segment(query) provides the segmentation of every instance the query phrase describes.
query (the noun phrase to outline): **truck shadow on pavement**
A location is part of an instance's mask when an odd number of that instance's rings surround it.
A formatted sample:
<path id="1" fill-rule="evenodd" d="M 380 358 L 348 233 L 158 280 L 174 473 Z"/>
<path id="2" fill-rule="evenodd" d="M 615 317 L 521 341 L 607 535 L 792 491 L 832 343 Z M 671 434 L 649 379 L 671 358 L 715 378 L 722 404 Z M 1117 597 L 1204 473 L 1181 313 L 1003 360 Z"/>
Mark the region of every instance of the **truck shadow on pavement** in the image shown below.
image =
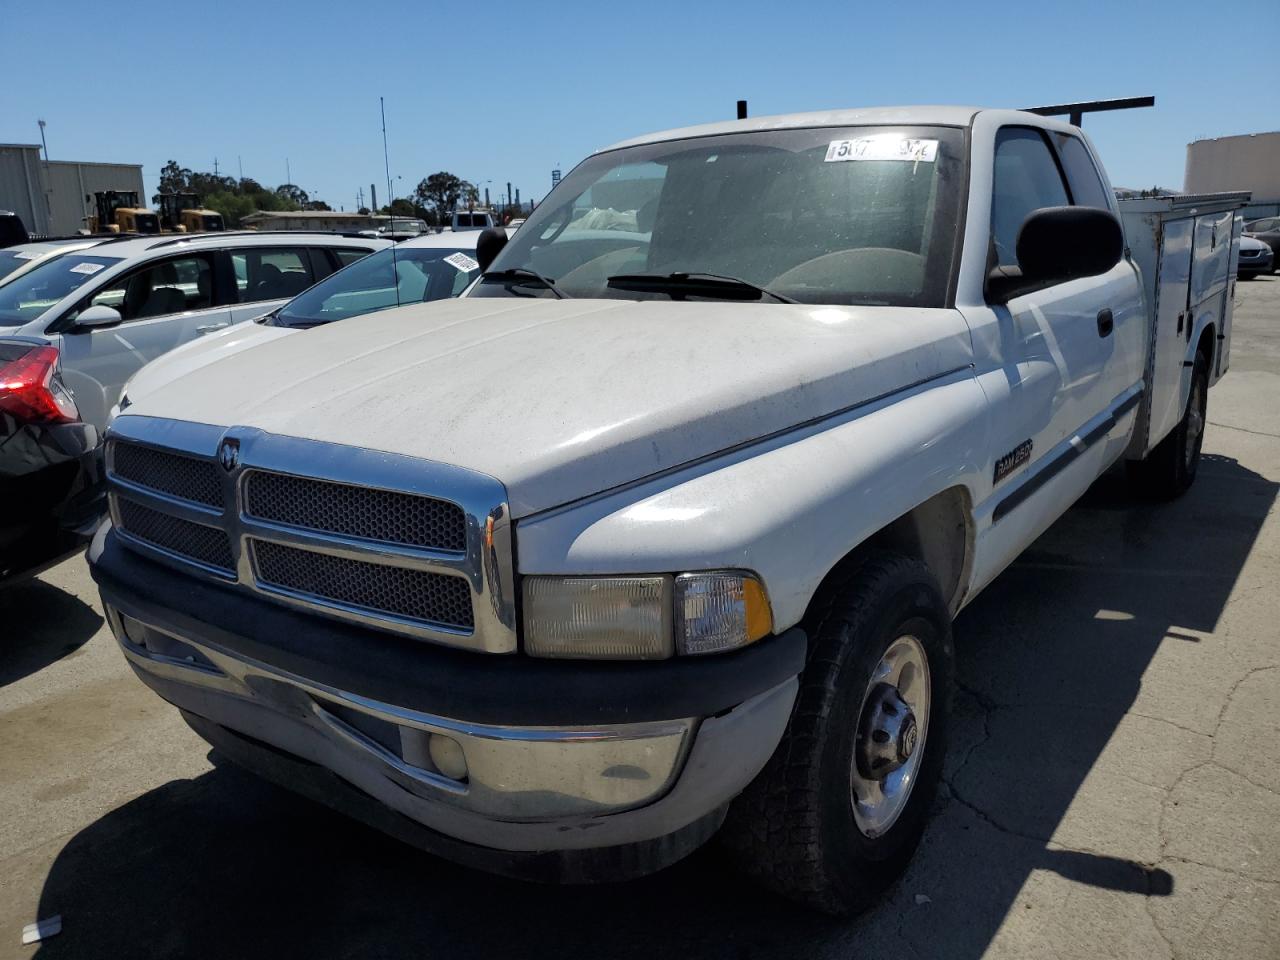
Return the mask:
<path id="1" fill-rule="evenodd" d="M 0 590 L 0 688 L 17 681 L 76 651 L 96 633 L 103 623 L 102 617 L 81 599 L 44 581 L 32 579 Z"/>
<path id="2" fill-rule="evenodd" d="M 906 877 L 882 903 L 858 920 L 840 923 L 801 911 L 740 880 L 712 846 L 653 878 L 612 886 L 560 888 L 517 883 L 443 863 L 221 763 L 197 779 L 170 782 L 108 814 L 71 839 L 59 854 L 42 890 L 39 917 L 62 914 L 65 931 L 40 947 L 40 958 L 104 956 L 342 957 L 728 957 L 981 956 L 1012 909 L 1032 909 L 1026 884 L 1036 874 L 1057 874 L 1099 896 L 1159 897 L 1177 887 L 1177 866 L 1143 841 L 1160 799 L 1142 764 L 1108 749 L 1121 724 L 1152 723 L 1153 750 L 1170 749 L 1162 719 L 1141 718 L 1146 699 L 1179 683 L 1152 664 L 1158 648 L 1174 657 L 1224 639 L 1214 633 L 1278 487 L 1227 458 L 1206 457 L 1195 489 L 1174 504 L 1134 504 L 1120 476 L 1108 475 L 961 616 L 956 626 L 960 684 L 946 778 L 933 821 Z M 1196 723 L 1197 690 L 1186 691 L 1187 715 L 1167 718 L 1181 725 Z"/>

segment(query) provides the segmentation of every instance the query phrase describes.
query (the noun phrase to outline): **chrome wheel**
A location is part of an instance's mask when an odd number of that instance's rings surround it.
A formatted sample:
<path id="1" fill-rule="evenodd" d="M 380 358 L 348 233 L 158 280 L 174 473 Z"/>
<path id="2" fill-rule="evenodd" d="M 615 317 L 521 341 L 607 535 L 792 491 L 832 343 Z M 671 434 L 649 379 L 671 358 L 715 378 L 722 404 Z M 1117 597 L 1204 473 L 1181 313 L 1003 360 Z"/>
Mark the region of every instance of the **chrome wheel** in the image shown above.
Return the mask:
<path id="1" fill-rule="evenodd" d="M 931 692 L 928 658 L 923 646 L 915 636 L 903 635 L 891 644 L 873 671 L 863 698 L 858 721 L 851 773 L 851 800 L 856 827 L 868 838 L 878 837 L 891 828 L 905 807 L 916 780 L 927 739 Z"/>
<path id="2" fill-rule="evenodd" d="M 1202 446 L 1205 423 L 1205 395 L 1202 377 L 1193 377 L 1184 449 L 1185 465 L 1190 470 Z"/>

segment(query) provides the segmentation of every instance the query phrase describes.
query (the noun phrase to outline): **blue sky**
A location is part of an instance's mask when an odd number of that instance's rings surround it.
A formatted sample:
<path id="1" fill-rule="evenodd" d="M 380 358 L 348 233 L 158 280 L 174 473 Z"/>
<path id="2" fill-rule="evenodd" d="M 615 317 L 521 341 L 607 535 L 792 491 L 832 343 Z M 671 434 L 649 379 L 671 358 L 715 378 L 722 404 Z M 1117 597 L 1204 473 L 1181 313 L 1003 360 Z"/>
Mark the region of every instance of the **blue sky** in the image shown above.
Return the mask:
<path id="1" fill-rule="evenodd" d="M 1248 67 L 1252 54 L 1272 54 L 1280 29 L 1280 0 L 1216 7 L 1200 2 L 918 2 L 764 3 L 743 2 L 492 4 L 369 1 L 349 4 L 224 0 L 216 4 L 64 2 L 38 4 L 0 0 L 6 82 L 0 86 L 0 142 L 39 142 L 38 118 L 45 118 L 51 158 L 141 162 L 149 194 L 168 158 L 192 168 L 239 172 L 273 186 L 286 180 L 286 157 L 295 183 L 334 205 L 354 209 L 357 188 L 385 184 L 377 98 L 385 96 L 392 176 L 401 195 L 427 174 L 444 168 L 500 194 L 509 179 L 526 199 L 545 194 L 553 166 L 567 170 L 593 149 L 647 131 L 732 117 L 736 98 L 748 98 L 752 115 L 864 105 L 942 103 L 1012 106 L 1146 94 L 1156 94 L 1157 109 L 1097 116 L 1084 120 L 1118 186 L 1181 185 L 1186 143 L 1199 137 L 1255 132 L 1280 127 L 1275 69 Z"/>

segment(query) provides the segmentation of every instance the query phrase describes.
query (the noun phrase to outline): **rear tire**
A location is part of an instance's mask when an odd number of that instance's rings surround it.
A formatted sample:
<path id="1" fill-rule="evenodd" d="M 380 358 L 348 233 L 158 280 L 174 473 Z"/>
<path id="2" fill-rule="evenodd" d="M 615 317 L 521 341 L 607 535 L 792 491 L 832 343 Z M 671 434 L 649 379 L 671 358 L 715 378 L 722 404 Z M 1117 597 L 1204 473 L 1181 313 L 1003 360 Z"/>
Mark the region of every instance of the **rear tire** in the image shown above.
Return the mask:
<path id="1" fill-rule="evenodd" d="M 869 554 L 817 597 L 810 618 L 810 655 L 787 731 L 766 767 L 733 804 L 721 836 L 743 870 L 778 893 L 828 914 L 844 916 L 865 908 L 903 873 L 923 832 L 943 766 L 954 668 L 949 612 L 933 576 L 923 563 L 894 553 Z"/>
<path id="2" fill-rule="evenodd" d="M 1127 461 L 1127 469 L 1131 483 L 1140 495 L 1156 500 L 1172 500 L 1184 494 L 1194 482 L 1200 460 L 1205 427 L 1207 423 L 1208 359 L 1203 352 L 1197 352 L 1192 371 L 1191 385 L 1183 418 L 1143 461 Z"/>

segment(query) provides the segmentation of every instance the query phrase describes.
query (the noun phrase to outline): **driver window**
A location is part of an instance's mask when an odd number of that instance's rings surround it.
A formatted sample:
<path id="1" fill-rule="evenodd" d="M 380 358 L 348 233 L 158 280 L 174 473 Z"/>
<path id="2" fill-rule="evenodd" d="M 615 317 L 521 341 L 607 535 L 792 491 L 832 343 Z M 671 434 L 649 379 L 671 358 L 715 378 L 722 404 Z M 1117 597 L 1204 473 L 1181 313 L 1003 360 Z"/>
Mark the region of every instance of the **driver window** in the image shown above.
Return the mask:
<path id="1" fill-rule="evenodd" d="M 1019 230 L 1030 213 L 1040 208 L 1069 205 L 1068 195 L 1056 162 L 1043 136 L 1036 130 L 1029 128 L 1004 128 L 997 134 L 994 163 L 991 226 L 991 237 L 998 266 L 1017 266 L 1016 243 Z"/>
<path id="2" fill-rule="evenodd" d="M 212 305 L 212 283 L 210 265 L 205 257 L 183 257 L 152 264 L 127 274 L 93 296 L 88 305 L 104 305 L 118 310 L 125 322 L 193 310 L 203 309 Z"/>

